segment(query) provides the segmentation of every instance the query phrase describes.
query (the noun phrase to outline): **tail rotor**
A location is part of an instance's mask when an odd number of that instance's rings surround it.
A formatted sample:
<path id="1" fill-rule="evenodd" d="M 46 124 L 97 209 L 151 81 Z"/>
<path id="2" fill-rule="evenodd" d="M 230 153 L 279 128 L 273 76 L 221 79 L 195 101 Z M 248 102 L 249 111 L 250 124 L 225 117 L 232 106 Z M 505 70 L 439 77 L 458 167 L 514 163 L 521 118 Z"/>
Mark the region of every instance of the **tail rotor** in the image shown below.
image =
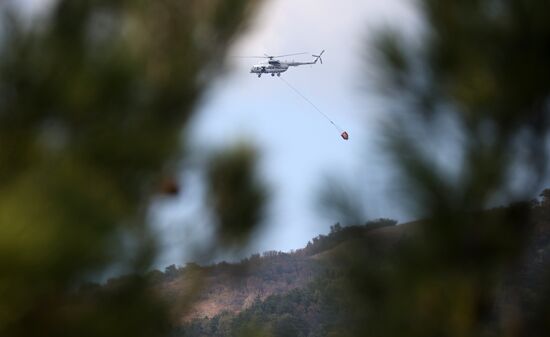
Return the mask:
<path id="1" fill-rule="evenodd" d="M 321 57 L 325 51 L 324 49 L 319 55 L 311 55 L 316 58 L 315 63 L 318 61 L 320 61 L 321 64 L 323 64 L 323 61 Z"/>

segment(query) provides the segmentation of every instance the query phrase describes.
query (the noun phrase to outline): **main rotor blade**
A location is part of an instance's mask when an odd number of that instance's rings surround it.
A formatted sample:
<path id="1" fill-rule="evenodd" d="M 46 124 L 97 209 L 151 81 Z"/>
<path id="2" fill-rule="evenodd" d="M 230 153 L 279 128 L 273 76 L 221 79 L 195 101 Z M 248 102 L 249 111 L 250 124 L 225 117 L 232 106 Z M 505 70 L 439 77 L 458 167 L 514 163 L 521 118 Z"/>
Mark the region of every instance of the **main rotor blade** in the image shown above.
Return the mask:
<path id="1" fill-rule="evenodd" d="M 270 57 L 262 56 L 232 56 L 235 58 L 262 58 L 266 59 L 264 58 L 268 58 Z"/>
<path id="2" fill-rule="evenodd" d="M 287 54 L 283 55 L 273 56 L 266 54 L 263 55 L 265 56 L 235 56 L 233 57 L 240 58 L 271 58 L 271 59 L 275 58 L 291 56 L 309 54 L 306 52 L 302 52 L 304 53 L 299 53 Z"/>
<path id="3" fill-rule="evenodd" d="M 298 53 L 290 54 L 283 55 L 273 56 L 275 58 L 290 56 L 298 55 L 309 54 L 305 52 L 302 53 Z"/>

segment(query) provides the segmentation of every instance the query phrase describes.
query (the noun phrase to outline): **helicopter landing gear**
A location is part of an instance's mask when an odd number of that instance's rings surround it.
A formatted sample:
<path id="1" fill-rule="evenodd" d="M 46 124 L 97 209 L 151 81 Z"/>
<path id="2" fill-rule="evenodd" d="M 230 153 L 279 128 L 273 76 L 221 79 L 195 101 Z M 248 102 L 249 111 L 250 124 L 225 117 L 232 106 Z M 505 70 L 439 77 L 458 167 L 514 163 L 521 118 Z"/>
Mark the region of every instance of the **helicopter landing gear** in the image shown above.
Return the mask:
<path id="1" fill-rule="evenodd" d="M 275 75 L 275 73 L 272 73 L 271 76 L 274 77 Z"/>
<path id="2" fill-rule="evenodd" d="M 280 77 L 281 75 L 281 73 L 277 73 L 277 76 Z"/>
<path id="3" fill-rule="evenodd" d="M 261 78 L 261 74 L 258 74 L 258 78 Z"/>

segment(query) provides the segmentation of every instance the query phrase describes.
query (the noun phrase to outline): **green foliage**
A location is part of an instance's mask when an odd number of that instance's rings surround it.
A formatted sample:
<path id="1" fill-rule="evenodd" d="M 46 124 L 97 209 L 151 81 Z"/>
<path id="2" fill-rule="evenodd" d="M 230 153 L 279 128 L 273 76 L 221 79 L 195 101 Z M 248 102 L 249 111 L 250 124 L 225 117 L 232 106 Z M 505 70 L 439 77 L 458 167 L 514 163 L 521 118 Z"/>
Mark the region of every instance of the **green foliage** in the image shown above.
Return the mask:
<path id="1" fill-rule="evenodd" d="M 344 270 L 305 288 L 257 302 L 234 318 L 223 313 L 209 322 L 195 323 L 186 333 L 205 335 L 321 336 L 326 335 L 411 336 L 544 336 L 549 329 L 550 278 L 547 274 L 548 190 L 541 200 L 483 212 L 500 200 L 528 200 L 547 176 L 550 78 L 550 42 L 549 4 L 542 0 L 471 0 L 452 3 L 426 0 L 419 2 L 428 28 L 420 44 L 408 43 L 395 34 L 384 35 L 379 44 L 384 81 L 380 81 L 382 92 L 391 96 L 393 119 L 387 130 L 387 146 L 403 175 L 398 184 L 407 188 L 403 199 L 423 221 L 417 222 L 414 235 L 385 251 L 375 235 L 364 243 L 361 238 L 369 237 L 365 228 L 334 226 L 332 235 L 319 237 L 297 255 L 320 258 L 327 251 L 345 252 L 337 257 Z M 0 334 L 4 336 L 152 336 L 168 334 L 172 325 L 166 304 L 150 287 L 151 282 L 178 279 L 182 271 L 173 266 L 164 273 L 152 272 L 146 277 L 130 276 L 110 281 L 104 288 L 91 285 L 75 290 L 88 279 L 113 267 L 137 275 L 147 269 L 154 257 L 156 241 L 144 219 L 148 201 L 178 163 L 181 134 L 195 104 L 252 5 L 246 0 L 145 1 L 59 0 L 40 26 L 30 25 L 2 6 L 0 49 Z M 251 148 L 241 147 L 214 157 L 207 169 L 209 198 L 221 243 L 235 247 L 241 245 L 262 218 L 266 191 L 254 175 L 255 155 Z M 361 206 L 352 196 L 333 208 L 353 217 Z M 458 159 L 453 167 L 438 160 L 437 153 L 451 149 Z M 190 265 L 185 269 L 199 279 L 205 268 Z M 436 145 L 449 143 L 450 127 L 459 140 L 444 149 Z M 273 269 L 265 268 L 266 278 L 285 270 L 282 264 Z M 392 221 L 382 220 L 375 226 L 395 227 Z M 264 259 L 284 259 L 280 253 L 270 253 Z M 261 257 L 252 257 L 247 264 L 261 264 Z M 523 298 L 519 303 L 502 299 Z"/>
<path id="2" fill-rule="evenodd" d="M 168 331 L 169 317 L 163 304 L 148 288 L 148 282 L 140 278 L 129 278 L 97 296 L 74 292 L 79 284 L 109 270 L 140 273 L 147 269 L 154 257 L 156 241 L 144 219 L 148 203 L 166 177 L 171 175 L 179 159 L 182 131 L 199 96 L 214 74 L 229 44 L 254 6 L 250 0 L 194 1 L 61 0 L 54 3 L 53 10 L 34 24 L 23 20 L 6 4 L 0 8 L 0 267 L 0 336 L 158 336 Z M 249 222 L 246 229 L 252 228 L 254 224 Z M 225 221 L 222 226 L 234 226 Z"/>
<path id="3" fill-rule="evenodd" d="M 477 0 L 448 3 L 426 0 L 420 4 L 428 28 L 420 44 L 408 43 L 397 34 L 386 34 L 379 42 L 380 59 L 385 80 L 381 85 L 382 92 L 389 95 L 394 113 L 387 131 L 387 145 L 402 174 L 401 184 L 408 189 L 403 199 L 419 217 L 426 220 L 419 223 L 418 236 L 382 261 L 356 259 L 354 292 L 358 298 L 369 336 L 428 336 L 543 335 L 546 323 L 542 324 L 548 312 L 547 303 L 532 304 L 533 318 L 497 305 L 499 286 L 528 249 L 533 226 L 534 210 L 524 203 L 488 212 L 480 211 L 504 200 L 525 200 L 532 197 L 547 176 L 548 153 L 546 148 L 549 124 L 550 58 L 550 25 L 543 15 L 550 10 L 547 1 L 485 1 Z M 437 158 L 443 152 L 455 154 L 453 167 Z"/>
<path id="4" fill-rule="evenodd" d="M 346 294 L 342 289 L 344 285 L 342 279 L 325 276 L 303 288 L 294 289 L 283 295 L 273 295 L 262 301 L 258 300 L 250 307 L 238 314 L 223 313 L 209 320 L 197 320 L 184 327 L 181 332 L 181 336 L 218 336 L 222 337 L 241 336 L 248 331 L 248 336 L 273 336 L 282 337 L 291 336 L 316 337 L 346 331 L 345 323 L 352 310 L 352 302 L 345 298 Z"/>
<path id="5" fill-rule="evenodd" d="M 226 244 L 240 246 L 247 238 L 247 234 L 263 219 L 265 201 L 267 197 L 267 190 L 255 175 L 255 151 L 247 145 L 241 145 L 232 149 L 214 156 L 209 165 L 207 180 L 209 184 L 208 188 L 210 205 L 214 211 L 218 225 L 218 237 Z"/>
<path id="6" fill-rule="evenodd" d="M 387 227 L 391 227 L 397 225 L 397 221 L 395 220 L 383 218 L 369 221 L 362 226 L 347 226 L 343 227 L 338 223 L 331 227 L 330 235 L 320 235 L 312 239 L 304 249 L 300 249 L 296 251 L 299 254 L 308 256 L 312 256 L 329 250 L 336 247 L 342 243 L 354 239 L 361 239 L 367 237 L 372 230 Z"/>

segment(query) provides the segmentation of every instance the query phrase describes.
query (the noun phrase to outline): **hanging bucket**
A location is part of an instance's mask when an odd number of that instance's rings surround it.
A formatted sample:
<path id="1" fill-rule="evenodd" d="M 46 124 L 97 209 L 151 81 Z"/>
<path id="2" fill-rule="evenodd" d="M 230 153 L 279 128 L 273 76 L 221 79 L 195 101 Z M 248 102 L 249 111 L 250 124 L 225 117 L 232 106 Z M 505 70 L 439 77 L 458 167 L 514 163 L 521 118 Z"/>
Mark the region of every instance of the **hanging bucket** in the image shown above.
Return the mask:
<path id="1" fill-rule="evenodd" d="M 343 132 L 342 132 L 341 136 L 344 140 L 348 140 L 349 138 L 349 136 L 347 132 L 345 131 Z"/>

